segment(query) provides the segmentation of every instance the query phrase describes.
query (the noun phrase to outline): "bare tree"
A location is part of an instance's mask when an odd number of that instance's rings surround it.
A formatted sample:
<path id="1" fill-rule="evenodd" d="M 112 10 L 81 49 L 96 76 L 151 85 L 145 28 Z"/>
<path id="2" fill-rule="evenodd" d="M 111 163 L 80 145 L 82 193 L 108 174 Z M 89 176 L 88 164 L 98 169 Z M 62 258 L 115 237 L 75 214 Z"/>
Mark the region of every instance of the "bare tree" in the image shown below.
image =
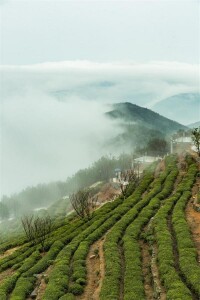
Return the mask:
<path id="1" fill-rule="evenodd" d="M 29 216 L 25 216 L 22 218 L 21 219 L 22 225 L 26 236 L 29 241 L 32 242 L 34 241 L 35 234 L 34 233 L 33 216 L 33 215 Z"/>
<path id="2" fill-rule="evenodd" d="M 35 237 L 36 243 L 40 243 L 42 247 L 43 252 L 45 248 L 45 242 L 46 240 L 49 236 L 52 230 L 52 219 L 48 216 L 44 216 L 46 217 L 37 217 L 34 221 L 34 225 Z"/>
<path id="3" fill-rule="evenodd" d="M 35 219 L 33 215 L 30 216 L 24 216 L 21 220 L 24 231 L 28 240 L 34 244 L 41 244 L 43 252 L 44 252 L 45 246 L 45 242 L 47 238 L 52 231 L 53 227 L 52 220 L 50 217 L 51 216 L 37 217 Z"/>
<path id="4" fill-rule="evenodd" d="M 119 180 L 119 181 L 121 192 L 124 198 L 124 200 L 127 194 L 128 188 L 129 190 L 130 185 L 137 184 L 139 179 L 137 174 L 136 173 L 134 169 L 132 169 L 122 172 L 121 173 Z"/>
<path id="5" fill-rule="evenodd" d="M 71 203 L 73 208 L 79 217 L 84 218 L 86 217 L 89 218 L 94 209 L 95 209 L 97 200 L 97 196 L 92 196 L 91 190 L 89 189 L 84 189 L 82 190 L 77 191 L 79 192 L 74 193 L 69 196 L 70 200 Z"/>

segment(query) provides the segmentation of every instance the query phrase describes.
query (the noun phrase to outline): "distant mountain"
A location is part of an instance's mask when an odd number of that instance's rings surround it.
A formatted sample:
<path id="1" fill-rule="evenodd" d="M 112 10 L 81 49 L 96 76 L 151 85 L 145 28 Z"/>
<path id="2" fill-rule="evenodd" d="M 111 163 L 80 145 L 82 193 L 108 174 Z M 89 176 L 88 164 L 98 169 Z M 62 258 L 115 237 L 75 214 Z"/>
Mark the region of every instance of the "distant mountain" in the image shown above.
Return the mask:
<path id="1" fill-rule="evenodd" d="M 163 100 L 151 107 L 152 109 L 162 115 L 164 115 L 168 118 L 175 120 L 183 124 L 188 124 L 193 123 L 199 120 L 200 116 L 200 94 L 198 93 L 185 93 L 181 94 L 178 94 Z"/>
<path id="2" fill-rule="evenodd" d="M 159 114 L 149 109 L 141 107 L 137 105 L 128 102 L 124 103 L 120 103 L 112 105 L 113 109 L 105 114 L 111 118 L 120 120 L 124 122 L 124 124 L 143 126 L 148 128 L 149 129 L 159 131 L 163 133 L 164 134 L 170 134 L 180 129 L 187 129 L 187 127 L 174 121 L 162 116 Z"/>
<path id="3" fill-rule="evenodd" d="M 191 128 L 195 128 L 200 126 L 200 121 L 198 122 L 197 122 L 187 125 L 187 127 Z"/>
<path id="4" fill-rule="evenodd" d="M 54 97 L 59 101 L 63 102 L 67 101 L 67 98 L 73 96 L 79 97 L 87 99 L 96 99 L 97 95 L 97 88 L 99 92 L 99 94 L 104 92 L 115 86 L 117 83 L 113 81 L 108 81 L 104 80 L 106 81 L 97 81 L 87 84 L 88 83 L 84 84 L 78 86 L 65 89 L 56 90 L 52 91 L 49 91 L 49 95 Z"/>
<path id="5" fill-rule="evenodd" d="M 106 113 L 108 117 L 119 121 L 118 123 L 122 130 L 122 132 L 112 139 L 110 141 L 108 146 L 112 149 L 118 149 L 124 151 L 129 150 L 144 153 L 148 153 L 148 147 L 149 143 L 161 143 L 158 141 L 168 140 L 168 136 L 180 129 L 187 130 L 187 127 L 176 122 L 166 118 L 146 108 L 141 107 L 137 105 L 126 102 L 127 103 L 120 103 L 112 105 L 112 110 Z M 168 151 L 166 147 L 164 152 L 160 151 L 157 146 L 157 151 L 154 151 L 154 155 L 164 154 Z"/>

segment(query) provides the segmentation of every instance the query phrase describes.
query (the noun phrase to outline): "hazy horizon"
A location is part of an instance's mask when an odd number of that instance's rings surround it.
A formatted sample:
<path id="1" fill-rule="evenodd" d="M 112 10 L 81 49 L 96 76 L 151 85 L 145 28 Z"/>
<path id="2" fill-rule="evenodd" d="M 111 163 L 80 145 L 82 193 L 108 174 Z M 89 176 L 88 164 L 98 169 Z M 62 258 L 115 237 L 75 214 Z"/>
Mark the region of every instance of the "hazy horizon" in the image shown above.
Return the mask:
<path id="1" fill-rule="evenodd" d="M 108 104 L 119 102 L 130 102 L 153 110 L 154 105 L 169 97 L 183 93 L 199 94 L 199 1 L 192 0 L 176 1 L 62 1 L 5 0 L 0 2 L 0 77 L 1 81 L 0 90 L 0 116 L 1 120 L 0 143 L 0 179 L 1 183 L 0 195 L 16 192 L 28 186 L 43 182 L 65 179 L 79 169 L 86 167 L 93 161 L 103 154 L 109 154 L 109 149 L 105 149 L 105 140 L 113 137 L 120 129 L 103 116 L 109 109 Z M 177 114 L 177 120 L 185 125 L 199 120 L 197 110 L 190 116 L 187 110 L 181 116 Z"/>

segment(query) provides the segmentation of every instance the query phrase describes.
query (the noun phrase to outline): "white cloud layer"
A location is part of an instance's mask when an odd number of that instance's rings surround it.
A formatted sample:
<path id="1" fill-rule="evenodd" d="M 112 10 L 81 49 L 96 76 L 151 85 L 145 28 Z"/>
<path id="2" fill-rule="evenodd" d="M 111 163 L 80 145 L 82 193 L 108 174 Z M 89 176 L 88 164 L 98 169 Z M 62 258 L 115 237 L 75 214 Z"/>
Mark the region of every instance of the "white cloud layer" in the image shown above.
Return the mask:
<path id="1" fill-rule="evenodd" d="M 11 66 L 2 66 L 4 91 L 5 96 L 17 90 L 22 92 L 31 88 L 47 93 L 62 91 L 64 96 L 75 96 L 93 100 L 97 99 L 106 102 L 129 100 L 137 104 L 148 106 L 165 98 L 179 93 L 192 92 L 199 92 L 199 66 L 195 65 L 173 62 L 154 62 L 146 64 L 130 63 L 132 62 L 122 63 L 98 63 L 86 61 L 64 61 L 66 62 L 35 64 L 37 65 Z"/>
<path id="2" fill-rule="evenodd" d="M 2 193 L 9 193 L 17 191 L 29 185 L 60 179 L 64 179 L 80 168 L 85 167 L 102 154 L 109 153 L 109 149 L 104 148 L 105 139 L 112 137 L 120 130 L 104 117 L 103 113 L 108 109 L 107 104 L 111 103 L 128 101 L 143 106 L 149 107 L 167 97 L 180 93 L 192 93 L 199 92 L 199 79 L 198 75 L 199 69 L 198 65 L 185 64 L 174 62 L 153 62 L 146 64 L 141 64 L 129 62 L 125 63 L 98 63 L 86 61 L 65 61 L 65 62 L 18 66 L 0 66 L 2 84 L 0 88 L 1 102 L 1 154 L 1 171 Z"/>

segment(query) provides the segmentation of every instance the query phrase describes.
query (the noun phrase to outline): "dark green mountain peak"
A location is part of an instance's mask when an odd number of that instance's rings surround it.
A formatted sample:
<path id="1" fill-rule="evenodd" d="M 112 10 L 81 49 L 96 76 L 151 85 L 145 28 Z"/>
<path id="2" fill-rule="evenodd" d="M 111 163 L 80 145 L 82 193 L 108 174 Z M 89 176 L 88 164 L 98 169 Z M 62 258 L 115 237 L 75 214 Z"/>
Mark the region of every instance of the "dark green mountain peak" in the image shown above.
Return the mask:
<path id="1" fill-rule="evenodd" d="M 180 129 L 187 129 L 187 127 L 175 121 L 169 119 L 149 109 L 133 104 L 129 102 L 124 102 L 126 103 L 119 103 L 112 105 L 113 110 L 110 111 L 106 113 L 107 116 L 113 119 L 117 119 L 122 121 L 126 123 L 131 123 L 144 126 L 153 129 L 159 130 L 164 133 L 170 133 L 176 131 Z"/>

